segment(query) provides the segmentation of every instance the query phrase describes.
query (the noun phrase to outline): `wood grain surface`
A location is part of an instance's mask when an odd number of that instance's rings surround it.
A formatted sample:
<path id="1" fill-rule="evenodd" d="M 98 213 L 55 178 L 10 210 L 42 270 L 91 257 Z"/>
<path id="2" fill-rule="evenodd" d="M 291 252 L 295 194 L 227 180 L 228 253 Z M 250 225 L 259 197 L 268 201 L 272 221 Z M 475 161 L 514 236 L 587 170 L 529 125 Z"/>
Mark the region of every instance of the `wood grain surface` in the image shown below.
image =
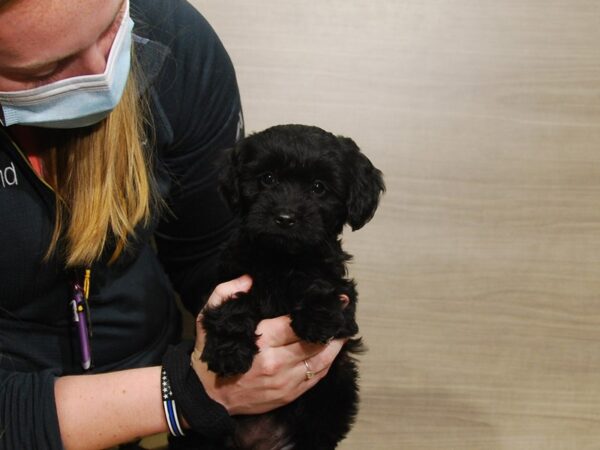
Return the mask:
<path id="1" fill-rule="evenodd" d="M 340 449 L 422 449 L 543 450 L 600 449 L 600 2 L 596 0 L 324 0 L 317 2 L 283 0 L 193 0 L 218 32 L 236 65 L 249 132 L 288 122 L 315 124 L 339 134 L 351 136 L 385 174 L 388 191 L 374 220 L 362 230 L 344 235 L 346 248 L 356 256 L 350 271 L 359 284 L 361 330 L 370 350 L 361 360 L 362 407 L 357 424 Z"/>

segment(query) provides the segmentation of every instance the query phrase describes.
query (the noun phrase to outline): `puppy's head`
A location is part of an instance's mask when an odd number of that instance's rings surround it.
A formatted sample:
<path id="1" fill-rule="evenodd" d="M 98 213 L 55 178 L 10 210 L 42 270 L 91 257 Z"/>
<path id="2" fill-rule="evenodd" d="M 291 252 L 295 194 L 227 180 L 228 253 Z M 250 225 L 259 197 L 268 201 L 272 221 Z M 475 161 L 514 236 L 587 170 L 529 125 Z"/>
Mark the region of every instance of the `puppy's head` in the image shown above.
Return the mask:
<path id="1" fill-rule="evenodd" d="M 252 135 L 241 141 L 229 152 L 221 180 L 221 190 L 232 209 L 239 214 L 244 231 L 253 237 L 285 245 L 288 249 L 310 247 L 337 238 L 346 222 L 355 230 L 360 228 L 371 219 L 377 207 L 380 195 L 385 189 L 382 175 L 360 151 L 356 144 L 349 138 L 335 136 L 319 128 L 301 125 L 280 125 Z"/>

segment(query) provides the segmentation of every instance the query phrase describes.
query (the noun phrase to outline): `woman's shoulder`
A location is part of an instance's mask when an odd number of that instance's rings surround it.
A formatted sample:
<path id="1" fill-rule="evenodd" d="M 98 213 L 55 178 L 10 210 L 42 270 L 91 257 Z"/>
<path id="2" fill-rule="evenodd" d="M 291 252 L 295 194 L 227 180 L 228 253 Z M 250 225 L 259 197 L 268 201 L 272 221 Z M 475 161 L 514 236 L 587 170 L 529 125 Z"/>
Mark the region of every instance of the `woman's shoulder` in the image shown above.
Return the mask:
<path id="1" fill-rule="evenodd" d="M 204 140 L 209 138 L 228 116 L 237 116 L 240 106 L 235 71 L 225 48 L 214 30 L 195 7 L 185 0 L 131 0 L 130 6 L 136 43 L 136 56 L 143 74 L 142 90 L 151 85 L 155 93 L 152 105 L 154 122 L 160 122 L 165 130 L 166 141 L 179 143 L 179 148 L 196 147 Z M 194 142 L 182 142 L 183 137 Z"/>
<path id="2" fill-rule="evenodd" d="M 176 51 L 183 50 L 191 45 L 195 47 L 199 45 L 208 46 L 217 41 L 218 37 L 210 25 L 197 9 L 186 0 L 131 0 L 130 8 L 132 18 L 135 24 L 134 33 L 141 37 L 162 43 Z"/>

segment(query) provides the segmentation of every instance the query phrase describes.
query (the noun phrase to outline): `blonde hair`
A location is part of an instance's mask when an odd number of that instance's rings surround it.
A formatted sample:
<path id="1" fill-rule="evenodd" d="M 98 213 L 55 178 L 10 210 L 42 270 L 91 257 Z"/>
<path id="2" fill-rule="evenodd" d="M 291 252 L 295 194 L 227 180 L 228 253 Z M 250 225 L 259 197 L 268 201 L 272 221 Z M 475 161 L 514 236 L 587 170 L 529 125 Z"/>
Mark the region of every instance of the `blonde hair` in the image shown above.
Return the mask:
<path id="1" fill-rule="evenodd" d="M 86 129 L 61 131 L 59 139 L 50 151 L 47 162 L 47 175 L 56 192 L 56 211 L 55 226 L 47 254 L 48 258 L 59 249 L 63 250 L 67 267 L 88 267 L 102 256 L 107 246 L 107 238 L 115 245 L 109 264 L 115 261 L 135 235 L 135 226 L 148 224 L 153 209 L 160 206 L 147 149 L 151 146 L 145 143 L 144 122 L 148 116 L 147 106 L 138 92 L 135 73 L 137 68 L 132 57 L 132 70 L 122 97 L 116 108 L 100 123 Z"/>

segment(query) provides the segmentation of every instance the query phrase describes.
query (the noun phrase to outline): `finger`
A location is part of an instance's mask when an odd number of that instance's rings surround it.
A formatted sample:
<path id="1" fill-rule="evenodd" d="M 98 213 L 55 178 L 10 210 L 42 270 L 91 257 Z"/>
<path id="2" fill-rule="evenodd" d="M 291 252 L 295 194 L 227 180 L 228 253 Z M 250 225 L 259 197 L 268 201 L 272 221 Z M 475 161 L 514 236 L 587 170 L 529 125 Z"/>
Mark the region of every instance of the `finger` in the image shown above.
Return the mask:
<path id="1" fill-rule="evenodd" d="M 248 275 L 243 275 L 235 279 L 217 285 L 207 301 L 205 307 L 216 307 L 239 292 L 247 292 L 252 285 L 252 278 Z M 195 345 L 197 349 L 202 349 L 204 345 L 205 333 L 202 323 L 203 310 L 201 310 L 196 318 L 196 338 Z"/>
<path id="2" fill-rule="evenodd" d="M 256 344 L 260 347 L 278 347 L 291 344 L 300 340 L 291 327 L 291 320 L 289 316 L 280 316 L 275 318 L 262 320 L 257 326 L 256 333 L 259 337 Z"/>
<path id="3" fill-rule="evenodd" d="M 345 340 L 339 339 L 331 341 L 329 344 L 325 345 L 322 351 L 306 359 L 311 371 L 318 373 L 328 370 L 345 343 Z M 307 370 L 304 363 L 301 364 Z"/>
<path id="4" fill-rule="evenodd" d="M 344 308 L 348 305 L 350 300 L 348 296 L 349 295 L 344 294 L 340 294 L 340 300 L 342 303 Z"/>
<path id="5" fill-rule="evenodd" d="M 247 292 L 250 288 L 252 284 L 252 278 L 248 275 L 242 275 L 242 276 L 232 280 L 217 285 L 207 301 L 207 306 L 215 307 L 219 305 L 224 301 L 232 297 L 239 292 Z"/>
<path id="6" fill-rule="evenodd" d="M 291 377 L 296 381 L 293 389 L 290 397 L 296 398 L 303 394 L 314 386 L 327 375 L 333 361 L 343 346 L 345 341 L 341 340 L 336 340 L 327 345 L 323 351 L 312 357 L 302 361 L 293 369 Z"/>
<path id="7" fill-rule="evenodd" d="M 276 350 L 279 354 L 281 358 L 288 362 L 288 364 L 294 366 L 303 361 L 311 358 L 324 350 L 326 344 L 311 343 L 304 341 L 299 341 L 289 344 L 277 347 Z"/>
<path id="8" fill-rule="evenodd" d="M 206 334 L 201 322 L 200 315 L 199 315 L 196 322 L 196 331 L 195 344 L 195 348 L 202 350 L 204 346 L 205 338 Z"/>
<path id="9" fill-rule="evenodd" d="M 345 340 L 336 340 L 324 346 L 322 351 L 297 363 L 289 373 L 289 382 L 293 387 L 292 395 L 297 396 L 301 395 L 320 381 L 324 377 L 326 376 L 332 363 L 345 343 Z"/>

